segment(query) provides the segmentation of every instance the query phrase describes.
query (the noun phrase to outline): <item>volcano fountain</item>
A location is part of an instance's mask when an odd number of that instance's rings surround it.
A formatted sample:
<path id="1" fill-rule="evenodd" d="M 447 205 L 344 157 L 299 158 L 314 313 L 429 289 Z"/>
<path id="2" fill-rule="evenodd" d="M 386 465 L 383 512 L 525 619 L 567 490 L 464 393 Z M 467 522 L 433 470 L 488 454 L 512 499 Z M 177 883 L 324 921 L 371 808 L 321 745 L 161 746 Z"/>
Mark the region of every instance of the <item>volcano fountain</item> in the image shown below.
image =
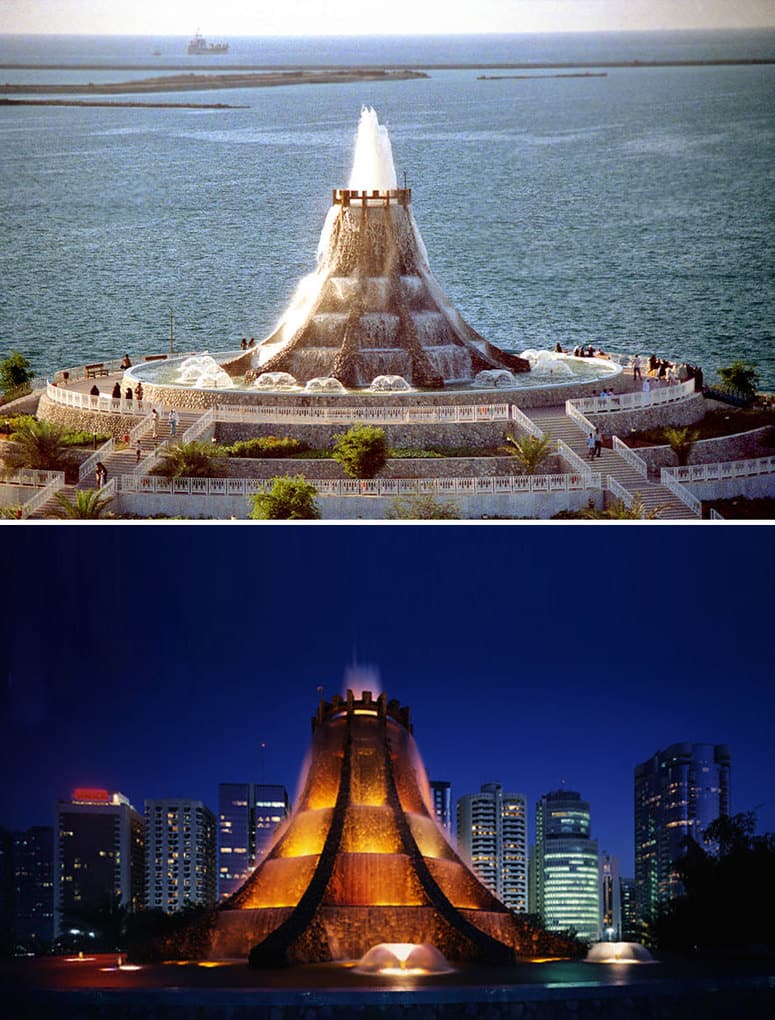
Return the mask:
<path id="1" fill-rule="evenodd" d="M 394 375 L 419 388 L 439 388 L 453 383 L 470 382 L 479 371 L 527 372 L 531 364 L 490 344 L 462 319 L 434 276 L 411 207 L 411 188 L 398 188 L 389 137 L 373 109 L 363 107 L 356 140 L 353 169 L 347 189 L 335 189 L 318 248 L 317 272 L 304 279 L 275 331 L 254 350 L 222 366 L 230 374 L 258 380 L 266 373 L 286 372 L 303 384 L 314 378 L 334 378 L 347 388 L 371 386 L 375 379 Z"/>
<path id="2" fill-rule="evenodd" d="M 531 956 L 551 948 L 553 955 L 567 955 L 569 946 L 562 938 L 536 932 L 495 898 L 460 858 L 435 820 L 426 774 L 413 737 L 407 708 L 381 694 L 377 699 L 366 689 L 357 698 L 351 691 L 320 704 L 312 723 L 312 741 L 297 803 L 269 852 L 244 885 L 218 909 L 206 952 L 209 959 L 247 957 L 255 967 L 362 958 L 373 947 L 387 943 L 388 949 L 376 954 L 380 959 L 391 954 L 405 965 L 395 947 L 432 947 L 450 961 L 512 962 L 517 955 Z M 416 949 L 420 958 L 433 957 L 433 951 Z M 366 968 L 374 962 L 372 955 L 363 961 Z"/>

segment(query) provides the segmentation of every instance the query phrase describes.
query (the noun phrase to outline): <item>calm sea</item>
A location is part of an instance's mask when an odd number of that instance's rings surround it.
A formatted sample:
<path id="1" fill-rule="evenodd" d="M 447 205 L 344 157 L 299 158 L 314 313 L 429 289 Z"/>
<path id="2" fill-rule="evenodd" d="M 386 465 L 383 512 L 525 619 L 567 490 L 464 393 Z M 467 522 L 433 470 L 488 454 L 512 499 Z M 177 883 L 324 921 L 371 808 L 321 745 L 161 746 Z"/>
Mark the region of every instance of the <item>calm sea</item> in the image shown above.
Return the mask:
<path id="1" fill-rule="evenodd" d="M 775 32 L 429 38 L 232 40 L 229 55 L 210 58 L 207 64 L 404 63 L 430 68 L 428 80 L 185 93 L 151 97 L 162 101 L 246 104 L 246 108 L 221 111 L 54 107 L 0 108 L 0 351 L 23 350 L 40 370 L 167 347 L 170 307 L 179 349 L 233 349 L 243 336 L 261 338 L 271 330 L 300 278 L 314 267 L 315 250 L 333 187 L 346 185 L 360 106 L 371 103 L 389 129 L 398 173 L 413 189 L 414 209 L 435 273 L 466 319 L 489 339 L 508 349 L 587 342 L 628 353 L 668 353 L 715 368 L 741 356 L 757 363 L 768 388 L 775 388 L 774 256 L 775 66 L 610 69 L 606 77 L 479 81 L 476 70 L 435 70 L 432 65 L 452 62 L 579 61 L 709 59 L 775 56 Z M 186 39 L 0 37 L 0 63 L 96 64 L 103 69 L 62 71 L 0 69 L 0 80 L 12 82 L 106 81 L 149 74 L 104 68 L 110 64 L 203 62 L 185 55 Z"/>

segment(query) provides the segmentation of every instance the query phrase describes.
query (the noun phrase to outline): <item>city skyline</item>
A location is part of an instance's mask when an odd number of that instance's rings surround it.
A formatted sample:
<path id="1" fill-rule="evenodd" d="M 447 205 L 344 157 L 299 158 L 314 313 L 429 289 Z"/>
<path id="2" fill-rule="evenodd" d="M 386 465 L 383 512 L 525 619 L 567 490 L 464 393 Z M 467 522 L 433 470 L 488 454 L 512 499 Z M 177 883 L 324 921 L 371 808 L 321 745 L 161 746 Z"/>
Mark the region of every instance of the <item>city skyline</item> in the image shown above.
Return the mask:
<path id="1" fill-rule="evenodd" d="M 368 0 L 360 2 L 356 18 L 350 5 L 334 0 L 321 4 L 312 0 L 290 0 L 280 7 L 257 7 L 242 0 L 225 0 L 215 8 L 208 4 L 168 0 L 163 4 L 139 0 L 126 10 L 111 4 L 95 4 L 89 0 L 40 0 L 33 6 L 21 0 L 0 0 L 0 32 L 55 34 L 177 34 L 200 27 L 205 34 L 227 34 L 231 36 L 410 34 L 438 34 L 702 29 L 767 27 L 775 25 L 772 7 L 766 0 L 743 0 L 732 7 L 723 0 L 708 0 L 701 4 L 676 4 L 668 0 L 560 0 L 548 5 L 544 0 L 484 0 L 474 8 L 463 6 L 451 8 L 441 0 L 399 1 L 392 3 L 387 20 L 384 5 Z"/>
<path id="2" fill-rule="evenodd" d="M 84 571 L 68 561 L 82 530 L 19 530 L 5 552 L 15 584 L 3 690 L 3 764 L 14 781 L 3 789 L 0 824 L 14 830 L 52 823 L 54 802 L 79 785 L 121 790 L 139 810 L 145 800 L 176 796 L 198 799 L 215 811 L 219 782 L 284 783 L 294 800 L 320 685 L 326 698 L 341 692 L 348 659 L 378 664 L 384 691 L 411 708 L 416 739 L 430 779 L 451 781 L 453 801 L 491 781 L 527 796 L 531 818 L 536 799 L 565 782 L 591 803 L 600 850 L 619 856 L 622 876 L 633 868 L 633 776 L 635 765 L 677 741 L 724 743 L 731 747 L 732 812 L 757 808 L 760 830 L 775 830 L 774 810 L 766 789 L 775 764 L 768 729 L 775 697 L 767 681 L 770 654 L 766 592 L 773 582 L 770 532 L 757 528 L 708 533 L 689 529 L 454 528 L 198 528 L 194 545 L 188 529 L 101 528 L 90 533 L 88 554 L 97 568 Z M 720 563 L 756 563 L 760 584 L 729 589 L 719 576 Z"/>

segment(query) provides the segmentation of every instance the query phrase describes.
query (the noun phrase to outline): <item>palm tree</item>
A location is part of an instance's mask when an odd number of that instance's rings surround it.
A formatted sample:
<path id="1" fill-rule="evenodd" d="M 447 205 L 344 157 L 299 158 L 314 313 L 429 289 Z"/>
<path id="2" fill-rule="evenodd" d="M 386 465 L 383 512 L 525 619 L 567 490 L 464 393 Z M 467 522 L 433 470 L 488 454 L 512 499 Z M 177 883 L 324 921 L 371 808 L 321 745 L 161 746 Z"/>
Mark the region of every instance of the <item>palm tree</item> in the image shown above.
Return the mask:
<path id="1" fill-rule="evenodd" d="M 13 468 L 25 467 L 43 470 L 64 470 L 70 461 L 67 449 L 63 442 L 64 429 L 56 424 L 31 418 L 21 422 L 11 435 L 11 439 L 16 445 L 16 450 L 8 454 L 7 461 Z"/>
<path id="2" fill-rule="evenodd" d="M 57 505 L 46 516 L 58 519 L 72 519 L 79 520 L 102 519 L 108 516 L 107 510 L 112 502 L 112 497 L 101 497 L 98 490 L 90 489 L 76 490 L 74 503 L 69 500 L 65 494 L 61 493 L 56 494 Z"/>
<path id="3" fill-rule="evenodd" d="M 151 470 L 151 474 L 172 478 L 177 477 L 223 477 L 227 474 L 226 455 L 220 448 L 214 448 L 210 445 L 195 441 L 187 443 L 179 442 L 165 446 L 161 451 L 162 462 Z"/>
<path id="4" fill-rule="evenodd" d="M 535 474 L 539 466 L 552 453 L 552 437 L 550 433 L 545 433 L 539 438 L 529 435 L 516 439 L 513 434 L 507 434 L 504 438 L 510 446 L 508 452 L 517 459 L 525 473 L 530 475 Z"/>
<path id="5" fill-rule="evenodd" d="M 682 428 L 666 427 L 663 430 L 663 436 L 677 457 L 677 462 L 679 466 L 685 466 L 687 462 L 692 449 L 700 434 L 698 430 L 691 430 L 687 427 Z"/>

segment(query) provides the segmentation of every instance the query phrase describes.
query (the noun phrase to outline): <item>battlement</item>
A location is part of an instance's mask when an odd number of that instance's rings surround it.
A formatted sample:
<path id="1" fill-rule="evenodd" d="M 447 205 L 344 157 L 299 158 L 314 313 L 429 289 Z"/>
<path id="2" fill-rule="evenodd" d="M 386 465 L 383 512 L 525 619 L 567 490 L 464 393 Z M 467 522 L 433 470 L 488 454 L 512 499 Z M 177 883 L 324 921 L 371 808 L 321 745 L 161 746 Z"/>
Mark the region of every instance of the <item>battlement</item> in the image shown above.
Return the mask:
<path id="1" fill-rule="evenodd" d="M 411 189 L 407 188 L 382 191 L 377 190 L 367 191 L 334 188 L 332 194 L 332 204 L 341 205 L 343 209 L 349 206 L 372 207 L 386 207 L 397 204 L 405 207 L 411 205 Z"/>
<path id="2" fill-rule="evenodd" d="M 390 717 L 412 733 L 413 728 L 410 722 L 410 710 L 408 706 L 402 706 L 396 698 L 388 701 L 385 693 L 380 694 L 376 700 L 370 691 L 363 691 L 361 698 L 356 698 L 352 690 L 348 690 L 345 697 L 334 695 L 330 702 L 320 701 L 316 715 L 312 717 L 312 733 L 320 726 L 339 715 L 373 715 L 381 718 Z"/>

